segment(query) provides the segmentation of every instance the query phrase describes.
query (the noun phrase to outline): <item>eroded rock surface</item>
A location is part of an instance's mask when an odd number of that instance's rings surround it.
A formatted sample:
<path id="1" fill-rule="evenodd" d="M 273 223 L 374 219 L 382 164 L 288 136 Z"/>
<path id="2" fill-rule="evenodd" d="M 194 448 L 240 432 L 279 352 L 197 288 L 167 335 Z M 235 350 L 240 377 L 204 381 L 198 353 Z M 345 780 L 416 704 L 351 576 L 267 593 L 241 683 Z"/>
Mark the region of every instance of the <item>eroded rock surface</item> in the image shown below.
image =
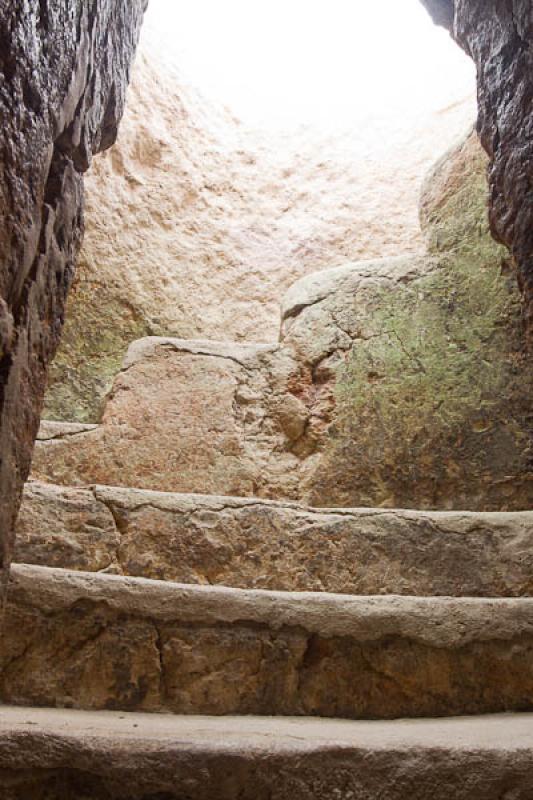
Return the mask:
<path id="1" fill-rule="evenodd" d="M 132 344 L 108 399 L 101 426 L 38 444 L 34 476 L 57 483 L 103 483 L 166 491 L 237 495 L 299 500 L 317 506 L 374 506 L 487 510 L 530 509 L 533 498 L 530 401 L 533 373 L 523 347 L 519 292 L 506 250 L 491 239 L 487 218 L 486 159 L 474 133 L 440 160 L 424 182 L 419 213 L 427 243 L 427 253 L 348 264 L 304 277 L 291 286 L 282 301 L 280 342 L 271 346 L 148 337 Z"/>
<path id="2" fill-rule="evenodd" d="M 419 182 L 446 141 L 451 144 L 473 121 L 475 112 L 473 96 L 436 112 L 426 112 L 408 121 L 383 109 L 383 119 L 371 117 L 356 127 L 330 136 L 309 130 L 286 135 L 255 132 L 203 98 L 183 77 L 163 62 L 150 37 L 141 46 L 118 144 L 95 166 L 88 180 L 87 229 L 61 348 L 52 370 L 46 412 L 51 418 L 97 422 L 101 417 L 102 401 L 120 367 L 126 349 L 132 341 L 150 334 L 185 339 L 261 342 L 276 341 L 279 325 L 279 299 L 291 284 L 304 275 L 347 262 L 421 250 L 422 239 L 416 214 Z"/>
<path id="3" fill-rule="evenodd" d="M 486 160 L 474 133 L 438 163 L 424 184 L 420 216 L 429 247 L 426 254 L 352 263 L 304 277 L 290 288 L 283 299 L 280 343 L 261 346 L 149 337 L 132 344 L 107 402 L 101 425 L 73 436 L 60 434 L 38 444 L 33 464 L 37 479 L 66 484 L 102 483 L 167 491 L 238 495 L 298 500 L 317 506 L 373 506 L 486 510 L 523 510 L 533 502 L 530 401 L 533 377 L 523 346 L 519 293 L 504 249 L 491 239 L 486 218 Z"/>
<path id="4" fill-rule="evenodd" d="M 416 274 L 414 270 L 377 289 L 362 308 L 360 293 L 354 294 L 352 309 L 345 305 L 342 325 L 353 332 L 355 319 L 361 318 L 362 331 L 337 378 L 336 407 L 323 462 L 317 470 L 309 500 L 316 505 L 326 496 L 333 505 L 357 504 L 499 509 L 530 509 L 533 499 L 531 460 L 532 432 L 530 410 L 533 375 L 524 347 L 520 297 L 506 251 L 494 243 L 487 228 L 485 158 L 474 135 L 442 159 L 426 179 L 421 196 L 421 223 L 427 237 L 428 257 Z M 300 338 L 312 341 L 311 331 Z"/>
<path id="5" fill-rule="evenodd" d="M 158 490 L 269 497 L 298 496 L 298 458 L 286 449 L 284 433 L 274 414 L 286 375 L 276 346 L 243 345 L 158 338 L 148 338 L 132 344 L 107 404 L 102 425 L 89 431 L 39 442 L 34 461 L 35 474 L 66 484 L 107 483 Z"/>
<path id="6" fill-rule="evenodd" d="M 12 547 L 12 533 L 23 482 L 27 476 L 43 398 L 47 367 L 57 348 L 64 315 L 64 305 L 82 235 L 83 175 L 94 153 L 112 145 L 123 109 L 130 64 L 134 53 L 146 0 L 98 0 L 92 4 L 47 0 L 33 5 L 7 0 L 0 15 L 0 114 L 3 120 L 0 141 L 0 237 L 2 256 L 0 264 L 0 553 L 3 585 L 6 581 Z"/>
<path id="7" fill-rule="evenodd" d="M 6 621 L 0 647 L 0 695 L 3 701 L 18 704 L 217 714 L 301 714 L 352 718 L 416 716 L 442 716 L 533 708 L 533 599 L 420 598 L 387 596 L 366 598 L 327 594 L 248 591 L 218 587 L 194 587 L 180 584 L 18 565 L 13 568 Z"/>
<path id="8" fill-rule="evenodd" d="M 31 482 L 26 485 L 16 527 L 15 560 L 20 562 L 98 571 L 114 566 L 121 539 L 111 510 L 96 498 L 91 490 L 60 487 Z"/>
<path id="9" fill-rule="evenodd" d="M 174 494 L 98 486 L 87 489 L 74 489 L 33 482 L 27 484 L 17 526 L 16 562 L 89 571 L 105 570 L 120 574 L 195 584 L 217 584 L 241 588 L 292 591 L 321 591 L 348 594 L 381 594 L 475 596 L 527 596 L 533 592 L 533 512 L 509 513 L 426 512 L 370 509 L 321 511 L 296 505 L 240 498 Z"/>

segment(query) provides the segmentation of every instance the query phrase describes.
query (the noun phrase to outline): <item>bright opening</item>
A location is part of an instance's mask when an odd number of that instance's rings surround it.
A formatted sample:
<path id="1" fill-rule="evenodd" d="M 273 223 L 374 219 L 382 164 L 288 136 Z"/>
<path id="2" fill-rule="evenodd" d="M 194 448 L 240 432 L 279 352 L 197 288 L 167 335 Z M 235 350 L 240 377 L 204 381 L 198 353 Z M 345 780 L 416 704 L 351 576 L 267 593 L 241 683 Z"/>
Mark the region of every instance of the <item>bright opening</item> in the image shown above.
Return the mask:
<path id="1" fill-rule="evenodd" d="M 186 2 L 171 0 L 151 0 L 147 20 L 149 28 L 160 38 L 167 59 L 172 60 L 204 94 L 223 103 L 245 123 L 262 127 L 285 128 L 301 124 L 331 128 L 355 123 L 370 115 L 410 117 L 423 111 L 435 112 L 472 94 L 474 86 L 474 65 L 451 40 L 448 34 L 434 25 L 418 0 L 374 0 L 370 3 L 356 0 L 197 0 Z"/>

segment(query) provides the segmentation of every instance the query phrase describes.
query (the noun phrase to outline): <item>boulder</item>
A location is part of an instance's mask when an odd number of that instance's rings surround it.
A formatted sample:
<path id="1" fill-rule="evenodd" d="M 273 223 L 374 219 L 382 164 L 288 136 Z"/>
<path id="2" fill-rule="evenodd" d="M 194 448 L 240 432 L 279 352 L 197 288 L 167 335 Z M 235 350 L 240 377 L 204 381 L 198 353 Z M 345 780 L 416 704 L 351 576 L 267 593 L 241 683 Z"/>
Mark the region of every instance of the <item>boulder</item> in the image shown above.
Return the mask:
<path id="1" fill-rule="evenodd" d="M 135 342 L 129 349 L 121 371 L 113 386 L 101 425 L 80 433 L 39 441 L 34 460 L 34 476 L 64 484 L 108 483 L 123 486 L 136 486 L 154 490 L 271 497 L 298 496 L 298 458 L 287 449 L 285 433 L 275 415 L 282 415 L 283 395 L 276 391 L 275 381 L 284 378 L 280 373 L 284 364 L 275 346 L 245 345 L 151 337 Z"/>
<path id="2" fill-rule="evenodd" d="M 102 483 L 166 491 L 237 495 L 302 501 L 314 506 L 371 506 L 500 511 L 530 509 L 533 498 L 533 474 L 530 468 L 531 429 L 529 409 L 533 378 L 523 346 L 520 298 L 506 250 L 491 239 L 486 216 L 486 159 L 474 133 L 440 160 L 424 182 L 419 211 L 427 243 L 427 253 L 352 263 L 304 277 L 292 285 L 282 300 L 280 342 L 272 346 L 148 337 L 132 344 L 106 403 L 101 425 L 81 434 L 39 442 L 34 461 L 35 478 L 58 483 Z"/>
<path id="3" fill-rule="evenodd" d="M 330 350 L 338 353 L 337 330 L 351 338 L 344 364 L 336 373 L 335 407 L 319 461 L 307 484 L 305 496 L 312 504 L 401 506 L 425 508 L 528 509 L 533 501 L 530 400 L 533 387 L 533 376 L 529 359 L 524 352 L 519 293 L 506 250 L 493 242 L 488 227 L 486 207 L 486 159 L 474 134 L 439 161 L 424 183 L 421 200 L 421 220 L 428 242 L 428 256 L 394 274 L 389 263 L 381 265 L 387 276 L 373 292 L 362 292 L 356 270 L 350 283 L 340 272 L 336 289 L 323 299 L 320 290 L 311 307 L 300 311 L 287 338 L 297 336 L 300 349 L 314 349 L 324 330 L 322 316 L 336 319 L 336 325 L 328 325 Z M 323 275 L 327 285 L 332 276 Z"/>

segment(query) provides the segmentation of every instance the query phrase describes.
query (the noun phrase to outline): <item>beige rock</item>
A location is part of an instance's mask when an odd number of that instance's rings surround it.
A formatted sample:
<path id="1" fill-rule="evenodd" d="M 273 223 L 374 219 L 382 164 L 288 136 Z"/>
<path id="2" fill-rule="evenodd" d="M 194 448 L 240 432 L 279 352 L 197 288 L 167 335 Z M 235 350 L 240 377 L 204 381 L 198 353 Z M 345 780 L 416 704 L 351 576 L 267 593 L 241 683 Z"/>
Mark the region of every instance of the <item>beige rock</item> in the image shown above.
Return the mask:
<path id="1" fill-rule="evenodd" d="M 530 508 L 533 501 L 533 483 L 529 457 L 530 429 L 528 418 L 533 374 L 523 347 L 520 300 L 505 252 L 491 239 L 487 222 L 486 159 L 474 134 L 440 160 L 423 184 L 421 216 L 430 254 L 424 258 L 370 265 L 369 276 L 363 280 L 363 265 L 349 266 L 303 278 L 289 290 L 283 304 L 283 347 L 292 346 L 300 359 L 312 364 L 312 383 L 307 393 L 319 392 L 322 401 L 316 436 L 320 457 L 311 459 L 301 483 L 301 496 L 314 505 L 367 505 L 498 510 Z M 332 378 L 331 358 L 336 364 L 345 352 L 344 363 Z"/>
<path id="2" fill-rule="evenodd" d="M 96 430 L 98 426 L 94 424 L 85 424 L 73 422 L 69 422 L 42 420 L 41 421 L 37 437 L 37 441 L 43 441 L 43 442 L 62 439 L 68 437 Z"/>
<path id="3" fill-rule="evenodd" d="M 102 426 L 78 435 L 58 436 L 39 442 L 35 452 L 34 471 L 36 476 L 67 484 L 108 483 L 169 491 L 218 493 L 231 495 L 296 496 L 298 489 L 298 458 L 290 453 L 280 424 L 269 410 L 271 402 L 279 408 L 275 381 L 283 382 L 285 365 L 276 355 L 276 347 L 178 340 L 152 337 L 133 343 L 107 403 Z M 275 378 L 271 378 L 271 368 L 277 370 Z"/>
<path id="4" fill-rule="evenodd" d="M 340 364 L 359 332 L 377 290 L 384 285 L 390 287 L 423 274 L 434 264 L 428 257 L 406 257 L 387 261 L 365 262 L 321 273 L 293 287 L 283 307 L 282 342 L 278 345 L 247 345 L 154 337 L 142 338 L 131 345 L 108 398 L 101 427 L 91 426 L 67 426 L 45 423 L 34 456 L 34 478 L 67 484 L 103 483 L 169 491 L 300 499 L 306 499 L 308 476 L 320 471 L 321 457 L 313 458 L 324 444 L 334 405 L 331 382 L 314 379 L 314 369 L 330 369 L 334 356 Z M 356 312 L 352 298 L 355 293 L 360 301 Z M 328 504 L 325 499 L 315 498 L 318 504 Z"/>
<path id="5" fill-rule="evenodd" d="M 326 594 L 267 592 L 187 585 L 18 565 L 13 572 L 8 610 L 0 650 L 0 689 L 4 703 L 221 714 L 240 713 L 316 715 L 353 718 L 450 715 L 533 708 L 533 667 L 529 653 L 533 644 L 533 599 L 474 599 L 391 597 L 360 597 Z"/>
<path id="6" fill-rule="evenodd" d="M 307 800 L 359 799 L 416 800 L 503 800 L 527 800 L 533 792 L 531 714 L 512 714 L 442 720 L 371 722 L 286 718 L 228 717 L 221 718 L 4 707 L 0 710 L 0 786 L 4 800 L 41 800 L 44 791 L 48 800 L 89 797 L 93 800 L 148 800 L 155 797 L 180 800 L 185 786 L 189 800 L 256 800 L 260 798 Z M 502 796 L 502 786 L 513 787 Z"/>
<path id="7" fill-rule="evenodd" d="M 95 571 L 105 568 L 127 575 L 195 584 L 220 584 L 242 588 L 293 591 L 321 591 L 351 594 L 378 594 L 480 596 L 529 596 L 533 590 L 533 513 L 414 512 L 394 510 L 315 510 L 301 506 L 250 499 L 173 494 L 99 486 L 84 490 L 30 483 L 26 488 L 17 537 L 16 561 L 27 563 Z"/>
<path id="8" fill-rule="evenodd" d="M 116 553 L 120 544 L 120 538 L 111 512 L 105 504 L 97 500 L 91 491 L 30 482 L 26 484 L 16 528 L 15 561 L 67 568 L 96 571 L 108 568 L 116 561 Z"/>
<path id="9" fill-rule="evenodd" d="M 226 111 L 211 106 L 183 77 L 163 64 L 153 43 L 146 39 L 136 62 L 126 113 L 117 145 L 94 168 L 87 182 L 86 235 L 61 348 L 53 368 L 46 415 L 58 419 L 98 422 L 102 400 L 119 370 L 125 349 L 133 340 L 152 334 L 181 338 L 266 342 L 277 338 L 279 297 L 298 277 L 352 260 L 418 251 L 423 244 L 417 217 L 418 187 L 436 154 L 462 134 L 475 116 L 473 96 L 437 113 L 423 113 L 408 122 L 392 113 L 329 137 L 307 128 L 291 135 L 263 134 L 246 127 Z"/>
<path id="10" fill-rule="evenodd" d="M 533 373 L 523 348 L 519 295 L 513 276 L 508 274 L 505 251 L 491 239 L 486 218 L 486 159 L 472 135 L 437 165 L 424 188 L 421 212 L 429 253 L 353 263 L 304 277 L 290 288 L 282 303 L 281 337 L 277 345 L 246 345 L 146 337 L 131 346 L 108 399 L 100 429 L 39 444 L 34 462 L 36 478 L 61 483 L 104 483 L 170 491 L 237 495 L 299 500 L 317 506 L 370 506 L 513 511 L 530 508 L 533 504 L 529 412 Z"/>

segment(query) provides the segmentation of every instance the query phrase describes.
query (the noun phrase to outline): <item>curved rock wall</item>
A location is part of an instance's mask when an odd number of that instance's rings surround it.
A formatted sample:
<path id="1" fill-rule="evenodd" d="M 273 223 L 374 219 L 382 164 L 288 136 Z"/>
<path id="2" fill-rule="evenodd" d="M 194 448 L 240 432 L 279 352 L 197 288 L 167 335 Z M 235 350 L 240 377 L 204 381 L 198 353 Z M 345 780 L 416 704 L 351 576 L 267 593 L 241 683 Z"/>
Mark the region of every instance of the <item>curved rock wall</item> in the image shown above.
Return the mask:
<path id="1" fill-rule="evenodd" d="M 64 306 L 82 236 L 83 186 L 82 173 L 88 168 L 93 154 L 113 144 L 123 107 L 129 70 L 147 0 L 96 0 L 92 3 L 45 0 L 30 5 L 13 0 L 5 1 L 0 14 L 0 162 L 2 173 L 0 184 L 0 488 L 0 550 L 2 582 L 5 586 L 12 548 L 13 528 L 23 483 L 27 476 L 44 393 L 47 366 L 57 347 L 64 317 Z"/>
<path id="2" fill-rule="evenodd" d="M 344 505 L 354 500 L 365 505 L 496 509 L 530 507 L 533 498 L 530 400 L 533 387 L 533 374 L 523 348 L 519 293 L 506 249 L 496 244 L 490 235 L 487 218 L 486 158 L 474 135 L 440 161 L 425 181 L 421 204 L 421 221 L 427 237 L 429 255 L 415 270 L 415 263 L 392 283 L 377 285 L 372 295 L 354 296 L 352 316 L 359 319 L 359 331 L 339 378 L 335 394 L 336 404 L 326 450 L 327 456 L 316 474 L 310 501 Z"/>
<path id="3" fill-rule="evenodd" d="M 363 125 L 328 136 L 309 129 L 285 135 L 254 131 L 206 99 L 180 75 L 164 64 L 150 36 L 141 45 L 118 143 L 96 164 L 87 184 L 87 229 L 61 347 L 52 369 L 46 404 L 47 418 L 99 422 L 104 396 L 110 388 L 129 343 L 142 336 L 157 335 L 222 341 L 273 342 L 278 338 L 280 297 L 294 281 L 314 271 L 337 267 L 344 262 L 418 251 L 423 245 L 417 215 L 418 188 L 424 174 L 445 144 L 464 134 L 475 113 L 473 97 L 438 112 L 421 112 L 416 119 L 403 120 L 384 108 L 382 120 L 371 116 Z"/>

